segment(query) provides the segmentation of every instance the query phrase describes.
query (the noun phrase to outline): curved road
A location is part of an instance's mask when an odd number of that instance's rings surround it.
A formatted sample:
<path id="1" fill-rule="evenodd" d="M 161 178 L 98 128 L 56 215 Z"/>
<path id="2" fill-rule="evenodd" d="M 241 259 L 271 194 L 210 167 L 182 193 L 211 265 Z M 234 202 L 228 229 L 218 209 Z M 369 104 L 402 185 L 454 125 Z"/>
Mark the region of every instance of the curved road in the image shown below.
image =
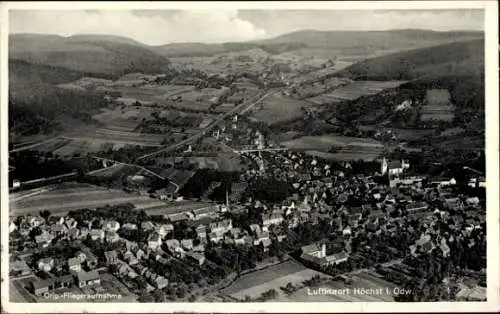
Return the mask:
<path id="1" fill-rule="evenodd" d="M 227 112 L 222 115 L 199 132 L 186 139 L 182 141 L 167 147 L 161 149 L 155 152 L 141 156 L 135 161 L 139 161 L 138 162 L 157 155 L 163 153 L 173 151 L 179 148 L 195 141 L 203 137 L 206 133 L 210 131 L 226 118 L 237 112 L 243 108 L 246 107 L 242 112 L 246 112 L 258 103 L 269 96 L 279 91 L 280 90 L 274 90 L 272 91 L 268 91 L 263 95 L 256 100 L 251 100 L 250 99 L 251 103 L 245 102 L 235 107 L 231 110 Z M 254 99 L 255 97 L 251 98 Z"/>

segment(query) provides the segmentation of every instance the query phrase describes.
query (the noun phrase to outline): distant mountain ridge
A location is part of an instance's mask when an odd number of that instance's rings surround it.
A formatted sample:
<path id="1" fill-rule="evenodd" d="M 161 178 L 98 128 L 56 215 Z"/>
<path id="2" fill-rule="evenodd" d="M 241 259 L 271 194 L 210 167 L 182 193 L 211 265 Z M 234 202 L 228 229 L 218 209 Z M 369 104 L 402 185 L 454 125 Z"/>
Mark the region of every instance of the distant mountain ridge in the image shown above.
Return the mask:
<path id="1" fill-rule="evenodd" d="M 9 59 L 22 61 L 38 65 L 54 66 L 76 71 L 82 71 L 112 78 L 116 78 L 131 72 L 159 73 L 168 71 L 170 64 L 168 59 L 153 52 L 147 46 L 127 38 L 122 37 L 99 35 L 79 35 L 68 37 L 49 35 L 23 34 L 9 36 Z"/>

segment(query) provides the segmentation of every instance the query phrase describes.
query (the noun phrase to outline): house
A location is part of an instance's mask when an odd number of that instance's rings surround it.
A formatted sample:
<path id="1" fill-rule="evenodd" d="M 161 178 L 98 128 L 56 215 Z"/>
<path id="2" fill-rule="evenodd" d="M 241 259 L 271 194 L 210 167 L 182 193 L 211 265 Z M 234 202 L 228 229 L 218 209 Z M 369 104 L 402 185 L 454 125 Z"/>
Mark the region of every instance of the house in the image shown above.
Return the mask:
<path id="1" fill-rule="evenodd" d="M 32 273 L 31 269 L 24 260 L 17 260 L 9 263 L 10 272 L 16 274 L 14 275 L 24 276 L 28 275 Z"/>
<path id="2" fill-rule="evenodd" d="M 450 256 L 450 248 L 447 244 L 446 241 L 442 241 L 440 246 L 439 248 L 441 249 L 443 256 L 443 257 L 447 257 Z"/>
<path id="3" fill-rule="evenodd" d="M 471 197 L 467 198 L 465 202 L 466 202 L 467 205 L 471 206 L 475 206 L 479 205 L 480 201 L 478 197 Z"/>
<path id="4" fill-rule="evenodd" d="M 456 294 L 455 298 L 456 296 L 457 301 L 486 301 L 487 299 L 487 292 L 486 288 L 478 286 L 471 288 L 465 286 Z"/>
<path id="5" fill-rule="evenodd" d="M 174 231 L 174 226 L 171 224 L 162 224 L 156 228 L 156 232 L 163 238 L 168 234 Z"/>
<path id="6" fill-rule="evenodd" d="M 169 221 L 173 223 L 188 220 L 189 217 L 188 216 L 185 212 L 180 212 L 182 213 L 176 213 L 170 214 L 166 216 Z"/>
<path id="7" fill-rule="evenodd" d="M 352 227 L 357 227 L 362 216 L 361 213 L 356 213 L 358 214 L 353 214 L 348 216 L 348 224 Z"/>
<path id="8" fill-rule="evenodd" d="M 28 219 L 28 224 L 33 228 L 38 227 L 44 224 L 45 222 L 45 221 L 42 217 L 38 216 L 33 216 Z"/>
<path id="9" fill-rule="evenodd" d="M 48 233 L 43 232 L 42 234 L 35 236 L 35 243 L 40 246 L 45 247 L 49 246 L 50 244 L 54 238 L 54 236 Z"/>
<path id="10" fill-rule="evenodd" d="M 81 247 L 81 252 L 86 256 L 85 259 L 86 264 L 88 268 L 92 269 L 98 266 L 98 258 L 92 253 L 88 247 L 84 246 Z M 78 253 L 78 257 L 80 258 L 80 253 Z"/>
<path id="11" fill-rule="evenodd" d="M 328 178 L 323 179 L 323 181 L 326 187 L 328 188 L 332 188 L 333 186 L 333 182 L 331 178 L 327 177 Z"/>
<path id="12" fill-rule="evenodd" d="M 115 264 L 118 262 L 118 255 L 116 251 L 114 250 L 110 251 L 107 251 L 104 253 L 106 260 L 108 264 L 108 265 Z"/>
<path id="13" fill-rule="evenodd" d="M 88 237 L 89 233 L 89 229 L 86 227 L 83 227 L 76 229 L 79 230 L 78 235 L 78 239 L 81 240 L 86 239 Z M 70 232 L 69 230 L 68 232 Z"/>
<path id="14" fill-rule="evenodd" d="M 378 226 L 373 222 L 368 222 L 365 227 L 366 230 L 370 232 L 374 232 L 373 233 L 377 231 L 378 230 Z"/>
<path id="15" fill-rule="evenodd" d="M 260 243 L 261 243 L 264 249 L 264 253 L 265 252 L 269 251 L 269 248 L 272 243 L 271 239 L 267 238 L 263 238 Z"/>
<path id="16" fill-rule="evenodd" d="M 100 241 L 104 240 L 105 236 L 105 234 L 104 230 L 100 229 L 93 229 L 89 231 L 90 237 L 93 241 L 102 240 Z"/>
<path id="17" fill-rule="evenodd" d="M 117 242 L 120 238 L 120 237 L 117 232 L 112 231 L 108 231 L 106 234 L 106 242 L 111 243 Z"/>
<path id="18" fill-rule="evenodd" d="M 282 214 L 278 213 L 272 213 L 270 214 L 263 214 L 262 217 L 262 225 L 265 227 L 267 227 L 271 225 L 279 225 L 284 219 Z"/>
<path id="19" fill-rule="evenodd" d="M 151 235 L 148 240 L 148 248 L 153 249 L 151 250 L 156 250 L 160 247 L 162 243 L 162 239 L 160 235 L 156 232 L 152 234 Z"/>
<path id="20" fill-rule="evenodd" d="M 112 220 L 107 222 L 106 221 L 105 228 L 108 232 L 109 231 L 117 232 L 120 228 L 120 224 L 116 221 Z"/>
<path id="21" fill-rule="evenodd" d="M 254 245 L 259 245 L 261 242 L 269 240 L 270 235 L 268 231 L 259 231 L 255 233 L 255 236 Z"/>
<path id="22" fill-rule="evenodd" d="M 131 248 L 131 252 L 135 255 L 138 260 L 145 258 L 146 253 L 138 246 L 136 246 Z"/>
<path id="23" fill-rule="evenodd" d="M 411 166 L 407 160 L 395 161 L 388 162 L 385 157 L 384 157 L 382 161 L 381 168 L 381 174 L 384 175 L 387 173 L 391 176 L 397 176 L 401 174 L 407 169 Z"/>
<path id="24" fill-rule="evenodd" d="M 128 251 L 124 253 L 123 256 L 124 261 L 128 263 L 128 265 L 134 265 L 138 264 L 138 260 L 134 255 L 132 252 Z"/>
<path id="25" fill-rule="evenodd" d="M 181 240 L 181 244 L 180 242 L 182 248 L 188 251 L 193 249 L 193 240 L 191 239 L 185 239 Z"/>
<path id="26" fill-rule="evenodd" d="M 155 229 L 155 225 L 150 221 L 145 221 L 147 222 L 142 222 L 141 225 L 141 229 L 145 231 L 153 231 Z"/>
<path id="27" fill-rule="evenodd" d="M 130 277 L 131 272 L 132 273 L 136 275 L 137 277 L 137 275 L 129 266 L 124 263 L 119 263 L 115 269 L 114 272 L 114 274 L 118 276 L 123 277 L 128 275 Z"/>
<path id="28" fill-rule="evenodd" d="M 474 178 L 476 177 L 472 178 L 471 178 L 468 183 L 468 186 L 474 188 L 480 187 L 481 188 L 485 188 L 486 186 L 486 181 L 484 177 Z"/>
<path id="29" fill-rule="evenodd" d="M 66 288 L 70 288 L 74 283 L 73 276 L 69 275 L 59 277 L 53 277 L 43 280 L 36 280 L 31 282 L 31 289 L 33 293 L 37 296 L 41 296 L 49 292 L 55 291 Z"/>
<path id="30" fill-rule="evenodd" d="M 256 232 L 260 232 L 261 230 L 260 226 L 257 224 L 251 224 L 249 227 L 251 231 L 251 232 L 256 233 Z"/>
<path id="31" fill-rule="evenodd" d="M 196 263 L 201 266 L 205 261 L 205 257 L 202 253 L 196 252 L 187 252 L 185 257 L 192 261 Z"/>
<path id="32" fill-rule="evenodd" d="M 81 288 L 86 287 L 100 285 L 100 277 L 98 272 L 94 270 L 87 272 L 78 272 L 76 277 L 77 277 L 78 286 Z"/>
<path id="33" fill-rule="evenodd" d="M 206 206 L 208 207 L 204 207 L 192 210 L 191 212 L 193 216 L 194 219 L 197 220 L 204 218 L 212 217 L 215 216 L 216 212 L 217 212 L 217 208 L 213 206 Z"/>
<path id="34" fill-rule="evenodd" d="M 457 197 L 453 198 L 447 198 L 444 200 L 444 204 L 447 209 L 460 209 L 462 205 L 462 204 L 461 200 Z"/>
<path id="35" fill-rule="evenodd" d="M 50 257 L 46 257 L 48 258 L 43 258 L 38 261 L 38 269 L 42 271 L 49 272 L 51 271 L 54 266 L 54 259 Z"/>
<path id="36" fill-rule="evenodd" d="M 80 230 L 77 228 L 71 228 L 69 229 L 68 230 L 68 234 L 67 232 L 68 237 L 72 240 L 76 240 L 79 239 L 80 234 Z"/>
<path id="37" fill-rule="evenodd" d="M 9 224 L 9 233 L 11 233 L 18 229 L 17 225 L 12 221 L 10 221 Z"/>
<path id="38" fill-rule="evenodd" d="M 130 230 L 136 230 L 137 228 L 137 224 L 129 223 L 127 223 L 123 225 L 122 228 Z"/>
<path id="39" fill-rule="evenodd" d="M 65 222 L 65 224 L 67 228 L 67 229 L 76 228 L 78 224 L 76 220 L 72 218 L 67 218 Z"/>
<path id="40" fill-rule="evenodd" d="M 213 232 L 212 231 L 209 235 L 210 239 L 210 241 L 214 243 L 219 243 L 222 239 L 223 241 L 224 235 L 219 233 Z"/>
<path id="41" fill-rule="evenodd" d="M 232 221 L 229 219 L 224 219 L 226 220 L 222 220 L 210 223 L 209 227 L 211 232 L 214 233 L 221 235 L 227 232 L 232 229 Z"/>
<path id="42" fill-rule="evenodd" d="M 202 242 L 206 242 L 207 234 L 207 227 L 205 225 L 201 224 L 197 226 L 195 231 L 196 231 L 197 236 L 200 240 Z"/>
<path id="43" fill-rule="evenodd" d="M 74 271 L 77 272 L 82 271 L 81 263 L 82 263 L 80 259 L 76 257 L 74 257 L 69 259 L 68 260 L 68 267 L 70 271 Z"/>
<path id="44" fill-rule="evenodd" d="M 242 232 L 241 228 L 232 228 L 229 232 L 231 237 L 234 239 L 238 238 L 242 235 L 243 231 Z"/>
<path id="45" fill-rule="evenodd" d="M 351 226 L 347 226 L 342 230 L 342 234 L 345 236 L 351 235 L 352 234 L 352 230 Z"/>
<path id="46" fill-rule="evenodd" d="M 167 247 L 170 252 L 177 252 L 181 250 L 182 250 L 181 244 L 179 240 L 175 239 L 168 239 L 170 240 L 166 240 L 165 243 Z"/>
<path id="47" fill-rule="evenodd" d="M 157 289 L 162 289 L 168 286 L 168 281 L 165 277 L 161 276 L 159 276 L 154 279 L 154 284 Z"/>

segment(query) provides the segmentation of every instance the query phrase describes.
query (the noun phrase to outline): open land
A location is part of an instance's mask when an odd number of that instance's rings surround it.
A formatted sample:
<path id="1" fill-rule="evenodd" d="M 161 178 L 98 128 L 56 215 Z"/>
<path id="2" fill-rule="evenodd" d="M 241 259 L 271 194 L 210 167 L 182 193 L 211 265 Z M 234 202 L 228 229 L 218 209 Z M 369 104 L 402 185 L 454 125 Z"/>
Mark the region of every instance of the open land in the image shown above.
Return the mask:
<path id="1" fill-rule="evenodd" d="M 394 289 L 396 285 L 383 279 L 376 273 L 366 271 L 357 274 L 353 280 L 352 284 L 347 287 L 343 281 L 336 281 L 332 280 L 325 283 L 322 283 L 317 286 L 306 288 L 302 288 L 290 294 L 280 294 L 277 300 L 279 302 L 394 302 Z M 315 295 L 313 291 L 319 291 L 320 288 L 331 289 L 330 291 L 338 292 L 338 294 L 325 294 Z M 380 293 L 372 293 L 362 294 L 360 289 L 368 290 L 382 292 Z"/>
<path id="2" fill-rule="evenodd" d="M 146 209 L 152 207 L 164 205 L 163 202 L 144 196 L 135 195 L 126 193 L 120 190 L 114 190 L 93 186 L 84 185 L 83 187 L 76 187 L 62 190 L 56 189 L 38 194 L 28 199 L 22 199 L 18 201 L 10 201 L 11 215 L 25 215 L 31 213 L 37 213 L 42 210 L 48 210 L 54 214 L 62 214 L 75 209 L 102 207 L 106 205 L 115 205 L 127 203 L 132 203 L 137 209 Z"/>
<path id="3" fill-rule="evenodd" d="M 363 96 L 375 95 L 385 89 L 395 88 L 404 83 L 404 81 L 355 81 L 350 84 L 339 87 L 330 92 L 317 96 L 308 99 L 308 101 L 318 104 L 330 103 L 334 103 L 339 102 L 346 100 L 353 100 Z"/>
<path id="4" fill-rule="evenodd" d="M 422 107 L 421 114 L 421 120 L 424 121 L 436 120 L 447 121 L 452 121 L 454 117 L 454 106 L 450 104 L 450 94 L 448 90 L 442 89 L 433 89 L 427 91 L 427 95 L 426 97 L 427 103 Z"/>
<path id="5" fill-rule="evenodd" d="M 288 261 L 283 263 L 276 265 L 244 275 L 237 280 L 229 287 L 223 290 L 223 293 L 239 299 L 244 299 L 246 295 L 254 298 L 259 297 L 262 293 L 274 288 L 276 290 L 290 282 L 293 284 L 299 284 L 303 281 L 311 278 L 316 275 L 327 276 L 315 271 L 307 268 L 295 261 Z"/>
<path id="6" fill-rule="evenodd" d="M 356 146 L 371 147 L 379 147 L 383 146 L 377 141 L 372 139 L 366 138 L 359 138 L 336 135 L 323 135 L 319 136 L 305 136 L 301 137 L 291 140 L 282 142 L 282 144 L 290 149 L 303 150 L 315 150 L 327 152 L 333 145 L 342 147 L 350 145 Z"/>
<path id="7" fill-rule="evenodd" d="M 276 93 L 268 97 L 264 100 L 262 106 L 262 110 L 258 110 L 258 109 L 254 107 L 253 111 L 257 111 L 251 116 L 255 119 L 269 124 L 276 123 L 282 121 L 287 121 L 302 116 L 302 108 L 310 106 L 307 102 L 286 97 L 278 93 Z"/>

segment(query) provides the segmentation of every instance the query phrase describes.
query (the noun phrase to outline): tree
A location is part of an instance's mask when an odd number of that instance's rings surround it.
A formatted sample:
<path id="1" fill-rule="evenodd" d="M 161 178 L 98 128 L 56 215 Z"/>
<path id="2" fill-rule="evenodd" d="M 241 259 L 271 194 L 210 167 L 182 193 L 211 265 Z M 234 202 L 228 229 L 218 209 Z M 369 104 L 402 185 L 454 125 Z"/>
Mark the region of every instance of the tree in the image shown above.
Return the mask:
<path id="1" fill-rule="evenodd" d="M 39 213 L 42 218 L 44 218 L 44 220 L 46 220 L 51 216 L 51 212 L 47 210 L 41 210 L 43 211 L 39 211 L 41 212 Z"/>

